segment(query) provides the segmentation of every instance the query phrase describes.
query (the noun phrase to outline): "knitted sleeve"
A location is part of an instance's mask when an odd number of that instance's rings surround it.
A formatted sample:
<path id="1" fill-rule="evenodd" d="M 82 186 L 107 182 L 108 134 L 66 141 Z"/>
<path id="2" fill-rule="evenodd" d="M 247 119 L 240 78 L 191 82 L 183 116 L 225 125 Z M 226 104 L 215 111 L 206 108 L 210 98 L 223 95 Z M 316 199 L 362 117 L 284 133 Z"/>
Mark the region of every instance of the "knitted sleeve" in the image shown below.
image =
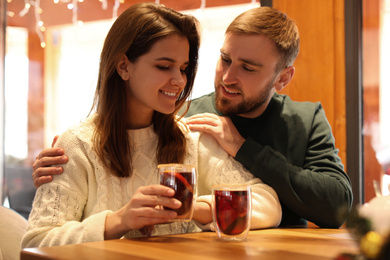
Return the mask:
<path id="1" fill-rule="evenodd" d="M 69 159 L 67 165 L 61 165 L 64 169 L 64 174 L 53 176 L 53 181 L 49 183 L 41 185 L 37 190 L 29 220 L 27 231 L 24 236 L 22 242 L 22 247 L 42 247 L 80 243 L 93 241 L 104 240 L 104 235 L 105 221 L 108 211 L 101 212 L 88 217 L 84 216 L 84 210 L 87 203 L 89 187 L 88 184 L 88 176 L 94 174 L 94 169 L 93 164 L 88 155 L 92 151 L 87 151 L 86 146 L 72 131 L 68 130 L 57 140 L 57 146 L 64 148 Z"/>
<path id="2" fill-rule="evenodd" d="M 198 164 L 199 184 L 199 196 L 198 201 L 202 201 L 211 205 L 212 201 L 211 195 L 211 189 L 213 184 L 222 183 L 229 183 L 233 184 L 242 183 L 250 183 L 252 188 L 252 210 L 251 229 L 256 229 L 276 227 L 280 224 L 282 214 L 281 207 L 277 194 L 271 187 L 263 183 L 260 179 L 255 177 L 223 150 L 217 142 L 211 135 L 202 133 L 200 137 L 199 142 Z"/>

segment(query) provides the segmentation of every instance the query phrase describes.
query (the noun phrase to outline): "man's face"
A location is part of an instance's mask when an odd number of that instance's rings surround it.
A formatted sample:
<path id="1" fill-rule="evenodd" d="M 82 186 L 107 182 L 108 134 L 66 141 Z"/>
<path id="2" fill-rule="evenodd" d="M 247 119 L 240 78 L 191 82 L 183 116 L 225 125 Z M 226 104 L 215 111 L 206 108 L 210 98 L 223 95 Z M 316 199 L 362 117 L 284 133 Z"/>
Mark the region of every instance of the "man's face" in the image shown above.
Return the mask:
<path id="1" fill-rule="evenodd" d="M 274 85 L 278 75 L 275 70 L 279 57 L 273 42 L 268 38 L 262 35 L 242 35 L 230 33 L 226 35 L 225 40 L 221 49 L 221 54 L 216 66 L 215 81 L 216 103 L 217 109 L 225 115 L 239 115 L 244 117 L 253 118 L 260 116 L 266 108 L 275 90 Z"/>

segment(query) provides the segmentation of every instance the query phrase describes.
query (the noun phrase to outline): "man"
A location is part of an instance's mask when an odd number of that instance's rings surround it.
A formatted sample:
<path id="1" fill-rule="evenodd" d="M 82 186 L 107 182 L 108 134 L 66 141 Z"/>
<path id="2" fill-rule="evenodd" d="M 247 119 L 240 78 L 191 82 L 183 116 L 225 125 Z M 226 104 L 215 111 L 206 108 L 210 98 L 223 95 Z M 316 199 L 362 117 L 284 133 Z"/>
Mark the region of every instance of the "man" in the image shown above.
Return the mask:
<path id="1" fill-rule="evenodd" d="M 289 84 L 295 72 L 293 65 L 299 51 L 299 34 L 295 23 L 284 14 L 272 8 L 261 7 L 252 9 L 238 16 L 227 28 L 225 38 L 217 65 L 215 77 L 215 92 L 192 101 L 187 115 L 187 123 L 192 130 L 204 131 L 214 136 L 221 146 L 232 156 L 247 168 L 256 176 L 275 189 L 282 204 L 283 216 L 281 225 L 305 225 L 310 221 L 321 227 L 338 228 L 343 224 L 352 205 L 352 191 L 351 184 L 338 155 L 331 129 L 322 107 L 319 103 L 301 102 L 294 102 L 287 96 L 275 93 Z M 52 148 L 44 151 L 39 155 L 33 167 L 34 171 L 33 175 L 36 186 L 51 180 L 51 174 L 61 174 L 61 168 L 44 166 L 63 163 L 67 160 L 62 150 Z"/>

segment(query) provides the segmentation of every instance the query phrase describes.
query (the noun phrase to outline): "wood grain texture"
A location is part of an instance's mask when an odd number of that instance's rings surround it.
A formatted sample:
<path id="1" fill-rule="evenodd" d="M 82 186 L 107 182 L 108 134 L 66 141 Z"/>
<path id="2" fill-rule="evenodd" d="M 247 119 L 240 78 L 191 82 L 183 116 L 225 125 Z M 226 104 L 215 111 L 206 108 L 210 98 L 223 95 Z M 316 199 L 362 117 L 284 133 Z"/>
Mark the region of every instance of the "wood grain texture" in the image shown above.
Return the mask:
<path id="1" fill-rule="evenodd" d="M 21 254 L 21 260 L 54 259 L 138 259 L 164 259 L 176 260 L 221 259 L 225 260 L 234 259 L 278 259 L 335 259 L 340 253 L 358 253 L 358 248 L 355 241 L 351 239 L 347 229 L 312 229 L 298 228 L 296 229 L 270 229 L 250 231 L 247 240 L 243 242 L 225 242 L 217 240 L 217 235 L 213 232 L 207 232 L 135 239 L 119 239 L 56 247 L 38 248 L 25 249 Z"/>

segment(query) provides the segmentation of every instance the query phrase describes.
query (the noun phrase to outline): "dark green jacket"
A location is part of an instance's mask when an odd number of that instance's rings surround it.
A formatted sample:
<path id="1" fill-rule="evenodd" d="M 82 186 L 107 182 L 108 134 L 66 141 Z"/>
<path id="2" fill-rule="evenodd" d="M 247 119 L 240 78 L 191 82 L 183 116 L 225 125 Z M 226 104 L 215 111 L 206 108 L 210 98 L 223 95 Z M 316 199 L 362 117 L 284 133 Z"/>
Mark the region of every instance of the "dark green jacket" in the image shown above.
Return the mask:
<path id="1" fill-rule="evenodd" d="M 230 117 L 240 133 L 246 140 L 238 152 L 235 159 L 241 163 L 253 174 L 272 187 L 277 192 L 282 206 L 283 214 L 281 225 L 303 225 L 310 221 L 321 227 L 328 228 L 338 228 L 343 224 L 351 208 L 353 195 L 350 180 L 346 173 L 338 154 L 330 126 L 320 103 L 302 102 L 293 102 L 288 96 L 275 93 L 265 112 L 258 118 L 250 119 L 237 116 Z M 215 107 L 215 95 L 211 93 L 192 101 L 187 117 L 195 114 L 207 112 L 222 115 Z"/>

